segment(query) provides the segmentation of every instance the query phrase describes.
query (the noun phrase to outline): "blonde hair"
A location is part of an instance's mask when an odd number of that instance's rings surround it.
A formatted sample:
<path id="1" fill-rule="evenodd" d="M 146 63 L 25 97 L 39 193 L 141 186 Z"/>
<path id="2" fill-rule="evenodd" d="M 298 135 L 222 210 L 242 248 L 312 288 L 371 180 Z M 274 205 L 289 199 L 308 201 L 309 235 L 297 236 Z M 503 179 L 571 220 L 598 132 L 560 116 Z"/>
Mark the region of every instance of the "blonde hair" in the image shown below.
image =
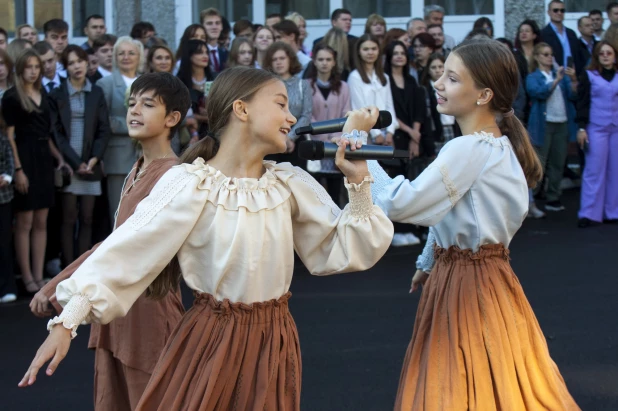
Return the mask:
<path id="1" fill-rule="evenodd" d="M 129 36 L 123 36 L 118 38 L 113 48 L 113 56 L 114 54 L 113 63 L 113 70 L 118 70 L 117 61 L 117 52 L 119 47 L 123 44 L 129 44 L 137 48 L 139 56 L 139 60 L 138 65 L 136 69 L 136 76 L 145 66 L 145 57 L 144 48 L 142 42 L 133 38 Z"/>
<path id="2" fill-rule="evenodd" d="M 38 38 L 38 30 L 34 27 L 29 24 L 22 24 L 18 26 L 17 26 L 15 30 L 15 34 L 17 39 L 22 39 L 22 37 L 20 37 L 20 33 L 23 28 L 32 28 L 37 36 Z"/>
<path id="3" fill-rule="evenodd" d="M 553 51 L 552 47 L 548 44 L 544 42 L 539 42 L 541 43 L 538 43 L 534 46 L 532 58 L 530 59 L 529 66 L 529 73 L 532 73 L 538 69 L 539 67 L 538 60 L 537 62 L 536 56 L 541 53 L 541 52 L 544 48 L 548 48 Z"/>
<path id="4" fill-rule="evenodd" d="M 350 65 L 348 49 L 348 43 L 347 34 L 341 29 L 333 27 L 327 32 L 322 41 L 324 43 L 337 52 L 337 69 L 340 74 L 345 70 L 350 70 Z"/>
<path id="5" fill-rule="evenodd" d="M 293 12 L 289 14 L 284 18 L 287 20 L 293 21 L 299 28 L 300 26 L 301 21 L 305 23 L 306 26 L 306 22 L 305 18 L 299 13 L 297 12 Z"/>
<path id="6" fill-rule="evenodd" d="M 368 16 L 368 17 L 366 21 L 364 34 L 371 34 L 371 27 L 375 24 L 380 24 L 384 25 L 386 32 L 386 22 L 384 18 L 380 15 L 375 13 Z"/>

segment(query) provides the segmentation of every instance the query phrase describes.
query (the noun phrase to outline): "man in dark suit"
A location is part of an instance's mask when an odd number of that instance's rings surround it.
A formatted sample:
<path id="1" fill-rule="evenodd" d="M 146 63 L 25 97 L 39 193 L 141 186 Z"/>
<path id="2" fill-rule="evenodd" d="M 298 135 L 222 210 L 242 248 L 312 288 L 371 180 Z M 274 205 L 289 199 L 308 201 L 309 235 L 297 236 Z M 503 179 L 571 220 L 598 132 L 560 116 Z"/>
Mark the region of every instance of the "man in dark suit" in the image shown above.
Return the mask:
<path id="1" fill-rule="evenodd" d="M 581 51 L 585 61 L 586 66 L 588 64 L 592 55 L 595 45 L 596 47 L 597 41 L 594 35 L 594 26 L 592 20 L 589 16 L 583 16 L 578 21 L 578 30 L 581 34 L 580 41 Z"/>
<path id="2" fill-rule="evenodd" d="M 357 37 L 350 34 L 349 33 L 351 29 L 352 21 L 352 15 L 350 11 L 346 9 L 341 8 L 333 11 L 331 15 L 331 24 L 333 28 L 338 28 L 344 31 L 347 35 L 348 43 L 349 59 L 352 69 L 354 65 L 354 56 L 357 38 Z M 320 37 L 313 42 L 313 48 L 324 39 Z"/>
<path id="3" fill-rule="evenodd" d="M 555 60 L 558 66 L 562 67 L 566 67 L 570 57 L 572 57 L 573 63 L 573 67 L 578 75 L 583 72 L 586 62 L 581 50 L 581 44 L 575 32 L 563 25 L 566 9 L 563 1 L 558 0 L 552 0 L 548 7 L 548 14 L 550 18 L 550 22 L 541 32 L 542 41 L 548 44 L 552 48 Z"/>
<path id="4" fill-rule="evenodd" d="M 227 49 L 219 46 L 219 40 L 223 27 L 222 17 L 217 9 L 213 8 L 204 9 L 200 14 L 200 20 L 207 34 L 207 41 L 210 59 L 209 65 L 213 74 L 217 74 L 222 71 L 226 66 L 229 53 Z"/>

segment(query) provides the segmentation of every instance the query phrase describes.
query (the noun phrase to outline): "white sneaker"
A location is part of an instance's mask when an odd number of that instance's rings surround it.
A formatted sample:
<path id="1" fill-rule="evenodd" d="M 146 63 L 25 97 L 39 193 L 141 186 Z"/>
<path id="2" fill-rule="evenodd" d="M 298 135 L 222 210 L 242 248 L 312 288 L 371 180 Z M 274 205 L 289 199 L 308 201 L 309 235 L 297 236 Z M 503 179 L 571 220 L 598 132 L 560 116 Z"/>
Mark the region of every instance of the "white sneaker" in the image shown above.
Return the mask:
<path id="1" fill-rule="evenodd" d="M 408 242 L 408 245 L 416 245 L 421 243 L 420 239 L 412 233 L 407 233 L 403 234 L 405 235 Z"/>
<path id="2" fill-rule="evenodd" d="M 535 202 L 531 202 L 530 204 L 529 202 L 529 212 L 526 218 L 530 218 L 539 219 L 543 218 L 547 215 L 546 214 L 536 206 Z"/>
<path id="3" fill-rule="evenodd" d="M 11 293 L 8 293 L 10 294 L 6 294 L 0 298 L 0 304 L 13 302 L 17 300 L 17 296 L 15 294 Z"/>
<path id="4" fill-rule="evenodd" d="M 393 238 L 392 241 L 391 245 L 397 247 L 404 246 L 408 245 L 408 240 L 406 236 L 406 234 L 400 233 L 395 233 Z"/>

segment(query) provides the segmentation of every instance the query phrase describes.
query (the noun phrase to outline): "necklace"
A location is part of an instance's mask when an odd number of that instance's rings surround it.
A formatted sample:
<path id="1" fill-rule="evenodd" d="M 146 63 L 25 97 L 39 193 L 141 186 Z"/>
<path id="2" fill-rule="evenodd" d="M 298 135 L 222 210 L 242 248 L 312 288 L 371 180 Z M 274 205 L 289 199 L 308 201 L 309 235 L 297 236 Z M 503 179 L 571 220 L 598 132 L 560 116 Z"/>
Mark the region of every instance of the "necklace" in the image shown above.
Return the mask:
<path id="1" fill-rule="evenodd" d="M 199 81 L 195 80 L 192 76 L 192 81 L 193 85 L 198 87 L 201 91 L 204 91 L 204 88 L 207 81 L 206 77 L 202 80 Z"/>
<path id="2" fill-rule="evenodd" d="M 147 171 L 149 166 L 152 162 L 142 168 L 138 167 L 136 174 L 133 180 L 130 185 L 124 192 L 122 195 L 123 198 L 128 193 Z M 154 160 L 153 161 L 166 158 L 171 154 L 169 153 L 164 156 L 158 158 Z"/>
<path id="3" fill-rule="evenodd" d="M 496 125 L 492 125 L 494 126 L 488 126 L 479 130 L 478 133 L 480 133 L 486 130 L 487 129 L 494 128 L 498 129 L 500 128 Z"/>

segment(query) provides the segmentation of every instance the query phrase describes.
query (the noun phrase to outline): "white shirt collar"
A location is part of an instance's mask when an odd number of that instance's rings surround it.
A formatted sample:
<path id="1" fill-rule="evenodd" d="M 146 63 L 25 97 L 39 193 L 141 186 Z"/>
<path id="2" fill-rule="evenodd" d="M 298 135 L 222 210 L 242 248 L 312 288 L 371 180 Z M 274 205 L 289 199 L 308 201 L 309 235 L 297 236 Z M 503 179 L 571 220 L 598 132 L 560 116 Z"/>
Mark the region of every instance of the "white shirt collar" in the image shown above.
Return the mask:
<path id="1" fill-rule="evenodd" d="M 99 66 L 97 70 L 103 77 L 106 77 L 112 74 L 112 72 L 105 69 L 101 66 Z"/>
<path id="2" fill-rule="evenodd" d="M 57 87 L 61 85 L 61 80 L 59 75 L 58 72 L 56 72 L 55 77 L 51 80 L 44 76 L 42 78 L 43 87 L 44 85 L 47 89 L 47 86 L 48 84 L 53 81 L 55 83 L 55 87 Z"/>

